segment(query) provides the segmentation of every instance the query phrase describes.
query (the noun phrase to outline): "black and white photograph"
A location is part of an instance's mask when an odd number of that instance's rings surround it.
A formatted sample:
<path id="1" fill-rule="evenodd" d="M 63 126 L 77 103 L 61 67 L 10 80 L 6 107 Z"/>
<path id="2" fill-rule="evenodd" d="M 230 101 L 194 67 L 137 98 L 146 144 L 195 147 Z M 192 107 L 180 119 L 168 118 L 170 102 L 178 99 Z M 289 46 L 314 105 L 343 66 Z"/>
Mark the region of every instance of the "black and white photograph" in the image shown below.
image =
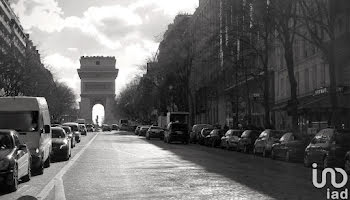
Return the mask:
<path id="1" fill-rule="evenodd" d="M 183 200 L 349 200 L 350 190 L 350 0 L 0 0 L 0 200 Z"/>

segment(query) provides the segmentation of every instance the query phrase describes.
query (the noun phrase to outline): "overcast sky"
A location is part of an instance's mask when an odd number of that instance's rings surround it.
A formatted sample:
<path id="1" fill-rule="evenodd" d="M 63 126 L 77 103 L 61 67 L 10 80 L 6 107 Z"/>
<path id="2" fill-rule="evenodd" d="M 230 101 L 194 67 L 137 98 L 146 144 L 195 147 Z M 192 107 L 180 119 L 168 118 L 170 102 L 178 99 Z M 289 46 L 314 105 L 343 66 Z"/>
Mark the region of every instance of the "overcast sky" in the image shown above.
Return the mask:
<path id="1" fill-rule="evenodd" d="M 180 12 L 193 13 L 198 4 L 198 0 L 12 0 L 12 5 L 23 26 L 39 49 L 45 64 L 49 65 L 51 70 L 57 80 L 65 82 L 76 91 L 78 97 L 80 94 L 80 82 L 76 69 L 79 68 L 79 58 L 83 55 L 91 56 L 96 55 L 111 56 L 115 56 L 117 60 L 117 68 L 119 68 L 119 75 L 116 81 L 116 94 L 130 81 L 138 74 L 143 73 L 138 70 L 138 66 L 144 64 L 146 59 L 156 52 L 159 42 L 159 37 L 165 32 L 168 24 L 172 22 L 176 14 Z"/>

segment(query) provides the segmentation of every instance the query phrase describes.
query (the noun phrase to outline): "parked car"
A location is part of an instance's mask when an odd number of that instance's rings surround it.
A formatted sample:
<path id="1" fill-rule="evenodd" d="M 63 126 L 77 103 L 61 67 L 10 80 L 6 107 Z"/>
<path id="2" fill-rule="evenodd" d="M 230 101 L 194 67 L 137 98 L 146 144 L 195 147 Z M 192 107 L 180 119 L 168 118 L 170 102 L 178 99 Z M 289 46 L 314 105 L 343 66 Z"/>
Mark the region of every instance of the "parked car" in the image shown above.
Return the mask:
<path id="1" fill-rule="evenodd" d="M 189 142 L 189 134 L 188 125 L 186 124 L 173 122 L 168 124 L 167 128 L 164 133 L 164 142 L 169 143 L 173 142 L 174 141 L 179 141 L 183 143 L 184 144 L 188 144 Z"/>
<path id="2" fill-rule="evenodd" d="M 291 132 L 288 132 L 283 135 L 278 142 L 272 145 L 271 153 L 271 157 L 272 159 L 281 158 L 288 162 L 291 160 L 296 161 L 303 161 L 304 153 L 305 149 L 309 143 L 311 141 L 306 137 L 299 136 Z"/>
<path id="3" fill-rule="evenodd" d="M 343 167 L 345 162 L 344 158 L 345 158 L 347 152 L 350 151 L 350 130 L 329 128 L 321 130 L 317 133 L 305 150 L 304 161 L 304 165 L 309 168 L 313 163 L 317 163 L 320 167 L 324 168 L 331 167 Z"/>
<path id="4" fill-rule="evenodd" d="M 79 129 L 81 133 L 81 135 L 85 135 L 86 137 L 87 134 L 87 130 L 85 125 L 83 124 L 79 124 Z"/>
<path id="5" fill-rule="evenodd" d="M 139 130 L 140 132 L 141 125 L 140 125 L 136 127 L 135 130 L 135 135 L 139 135 Z"/>
<path id="6" fill-rule="evenodd" d="M 350 151 L 348 151 L 345 157 L 345 159 L 344 168 L 347 173 L 350 174 Z"/>
<path id="7" fill-rule="evenodd" d="M 243 151 L 244 153 L 248 153 L 253 151 L 254 147 L 254 144 L 257 138 L 259 137 L 260 133 L 259 131 L 255 130 L 245 130 L 242 134 L 240 139 L 238 142 L 237 147 L 238 151 Z"/>
<path id="8" fill-rule="evenodd" d="M 111 129 L 113 130 L 117 130 L 115 131 L 119 130 L 119 126 L 116 124 L 112 124 L 112 125 Z"/>
<path id="9" fill-rule="evenodd" d="M 220 140 L 221 146 L 222 147 L 223 147 L 227 149 L 231 149 L 240 150 L 237 148 L 240 140 L 241 136 L 243 132 L 243 130 L 239 130 L 231 129 L 227 131 L 223 137 L 221 137 L 221 142 Z"/>
<path id="10" fill-rule="evenodd" d="M 94 132 L 95 131 L 94 126 L 95 125 L 89 124 L 86 125 L 87 132 Z"/>
<path id="11" fill-rule="evenodd" d="M 195 143 L 198 142 L 200 135 L 202 129 L 205 128 L 213 128 L 213 126 L 208 124 L 195 124 L 194 126 L 193 124 L 192 130 L 190 134 L 190 141 L 191 143 Z"/>
<path id="12" fill-rule="evenodd" d="M 68 161 L 71 156 L 71 146 L 70 139 L 68 135 L 63 128 L 59 127 L 52 127 L 52 158 L 56 159 L 61 158 Z"/>
<path id="13" fill-rule="evenodd" d="M 0 182 L 4 183 L 9 191 L 12 192 L 16 191 L 18 188 L 18 183 L 20 178 L 23 181 L 29 181 L 31 177 L 31 156 L 28 147 L 24 144 L 20 142 L 19 137 L 17 132 L 13 130 L 0 130 Z"/>
<path id="14" fill-rule="evenodd" d="M 70 127 L 68 126 L 61 126 L 61 128 L 63 128 L 68 136 L 70 140 L 71 146 L 71 148 L 74 148 L 76 146 L 76 142 L 72 131 Z"/>
<path id="15" fill-rule="evenodd" d="M 146 135 L 146 139 L 150 140 L 152 138 L 160 138 L 162 141 L 164 138 L 164 129 L 160 127 L 156 126 L 152 126 L 147 130 Z"/>
<path id="16" fill-rule="evenodd" d="M 139 136 L 146 136 L 146 134 L 148 130 L 150 127 L 149 125 L 143 125 L 145 126 L 141 126 L 139 132 Z"/>
<path id="17" fill-rule="evenodd" d="M 214 129 L 209 133 L 211 134 L 207 135 L 204 142 L 206 146 L 208 146 L 215 147 L 220 146 L 221 140 L 221 134 L 220 129 Z"/>
<path id="18" fill-rule="evenodd" d="M 111 131 L 112 130 L 111 127 L 107 124 L 103 124 L 102 126 L 102 130 L 103 132 L 106 131 Z"/>
<path id="19" fill-rule="evenodd" d="M 64 123 L 63 126 L 68 126 L 70 127 L 72 131 L 76 142 L 79 143 L 80 143 L 81 139 L 81 132 L 79 130 L 79 124 L 74 122 L 66 122 L 68 123 Z"/>
<path id="20" fill-rule="evenodd" d="M 283 131 L 277 130 L 267 129 L 263 131 L 256 140 L 254 144 L 254 146 L 253 153 L 255 154 L 262 153 L 263 157 L 265 157 L 270 154 L 272 147 L 273 144 L 279 141 L 279 140 L 285 132 Z"/>
<path id="21" fill-rule="evenodd" d="M 201 132 L 198 139 L 198 143 L 202 145 L 205 145 L 205 139 L 210 133 L 213 129 L 214 128 L 203 128 L 201 131 Z"/>

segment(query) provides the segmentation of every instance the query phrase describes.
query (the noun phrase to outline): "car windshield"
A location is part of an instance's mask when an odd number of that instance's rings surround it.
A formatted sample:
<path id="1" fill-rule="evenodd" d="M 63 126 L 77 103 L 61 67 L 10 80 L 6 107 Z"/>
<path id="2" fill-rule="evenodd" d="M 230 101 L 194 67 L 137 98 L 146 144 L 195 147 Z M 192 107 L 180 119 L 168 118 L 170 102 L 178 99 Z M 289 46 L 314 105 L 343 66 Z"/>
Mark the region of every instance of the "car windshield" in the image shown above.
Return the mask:
<path id="1" fill-rule="evenodd" d="M 4 134 L 0 133 L 0 150 L 8 149 L 12 149 L 13 147 L 13 143 L 11 139 L 11 136 L 8 134 Z"/>
<path id="2" fill-rule="evenodd" d="M 38 118 L 39 113 L 36 111 L 28 111 L 24 112 L 0 112 L 0 129 L 13 129 L 19 132 L 29 132 L 38 131 Z"/>
<path id="3" fill-rule="evenodd" d="M 151 130 L 161 130 L 163 128 L 159 127 L 151 127 Z"/>
<path id="4" fill-rule="evenodd" d="M 71 131 L 72 130 L 68 127 L 61 127 L 67 132 L 65 133 L 70 133 Z"/>
<path id="5" fill-rule="evenodd" d="M 282 137 L 283 133 L 284 132 L 278 131 L 270 131 L 270 136 L 271 138 L 275 138 L 280 139 Z"/>
<path id="6" fill-rule="evenodd" d="M 65 138 L 65 135 L 63 131 L 59 129 L 52 129 L 52 138 Z"/>

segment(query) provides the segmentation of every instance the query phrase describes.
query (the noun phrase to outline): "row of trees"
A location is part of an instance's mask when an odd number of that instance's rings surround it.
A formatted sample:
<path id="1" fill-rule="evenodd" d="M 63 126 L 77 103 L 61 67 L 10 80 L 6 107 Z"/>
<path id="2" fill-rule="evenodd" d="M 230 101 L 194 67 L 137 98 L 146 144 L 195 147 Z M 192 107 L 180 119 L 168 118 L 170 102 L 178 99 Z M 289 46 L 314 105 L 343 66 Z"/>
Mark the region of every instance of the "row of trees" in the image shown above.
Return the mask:
<path id="1" fill-rule="evenodd" d="M 208 14 L 203 18 L 199 27 L 194 27 L 189 16 L 180 27 L 168 32 L 165 39 L 160 43 L 158 56 L 152 61 L 156 61 L 152 71 L 148 70 L 147 77 L 133 83 L 133 87 L 127 87 L 117 100 L 117 110 L 126 109 L 125 104 L 131 110 L 126 113 L 133 118 L 142 118 L 154 108 L 160 113 L 179 106 L 179 110 L 189 110 L 193 116 L 194 106 L 197 102 L 194 96 L 197 88 L 193 81 L 200 71 L 194 69 L 194 63 L 200 60 L 200 65 L 205 62 L 219 63 L 221 59 L 216 56 L 222 52 L 225 60 L 225 67 L 232 68 L 230 72 L 236 74 L 229 77 L 237 82 L 244 80 L 247 84 L 244 95 L 236 91 L 236 96 L 245 96 L 249 100 L 249 89 L 248 79 L 262 76 L 263 104 L 265 111 L 265 126 L 270 126 L 271 101 L 270 86 L 270 72 L 275 53 L 275 46 L 281 47 L 282 51 L 280 56 L 283 57 L 288 73 L 290 89 L 290 97 L 287 108 L 292 119 L 292 128 L 298 131 L 298 107 L 297 82 L 295 76 L 295 55 L 296 45 L 299 40 L 305 41 L 317 51 L 329 66 L 330 88 L 330 98 L 332 114 L 331 125 L 338 125 L 338 114 L 336 88 L 336 73 L 337 65 L 335 57 L 336 29 L 337 19 L 349 11 L 349 3 L 345 0 L 330 1 L 324 0 L 268 0 L 264 1 L 242 0 L 221 0 L 220 3 L 212 4 L 219 8 L 210 8 L 220 13 L 215 13 L 214 16 L 220 16 L 219 22 L 211 19 L 212 15 Z M 209 46 L 214 41 L 219 41 L 220 45 Z M 217 85 L 226 80 L 222 79 L 216 79 Z M 134 95 L 125 96 L 130 90 L 134 91 Z M 123 98 L 126 103 L 119 103 Z"/>
<path id="2" fill-rule="evenodd" d="M 0 63 L 0 96 L 37 96 L 46 98 L 53 120 L 59 120 L 61 116 L 70 112 L 76 108 L 76 97 L 72 89 L 63 83 L 54 80 L 52 73 L 42 63 L 39 55 L 34 47 L 28 46 L 24 57 L 20 57 L 16 54 L 15 54 L 13 49 L 8 49 L 8 51 L 1 56 Z"/>

